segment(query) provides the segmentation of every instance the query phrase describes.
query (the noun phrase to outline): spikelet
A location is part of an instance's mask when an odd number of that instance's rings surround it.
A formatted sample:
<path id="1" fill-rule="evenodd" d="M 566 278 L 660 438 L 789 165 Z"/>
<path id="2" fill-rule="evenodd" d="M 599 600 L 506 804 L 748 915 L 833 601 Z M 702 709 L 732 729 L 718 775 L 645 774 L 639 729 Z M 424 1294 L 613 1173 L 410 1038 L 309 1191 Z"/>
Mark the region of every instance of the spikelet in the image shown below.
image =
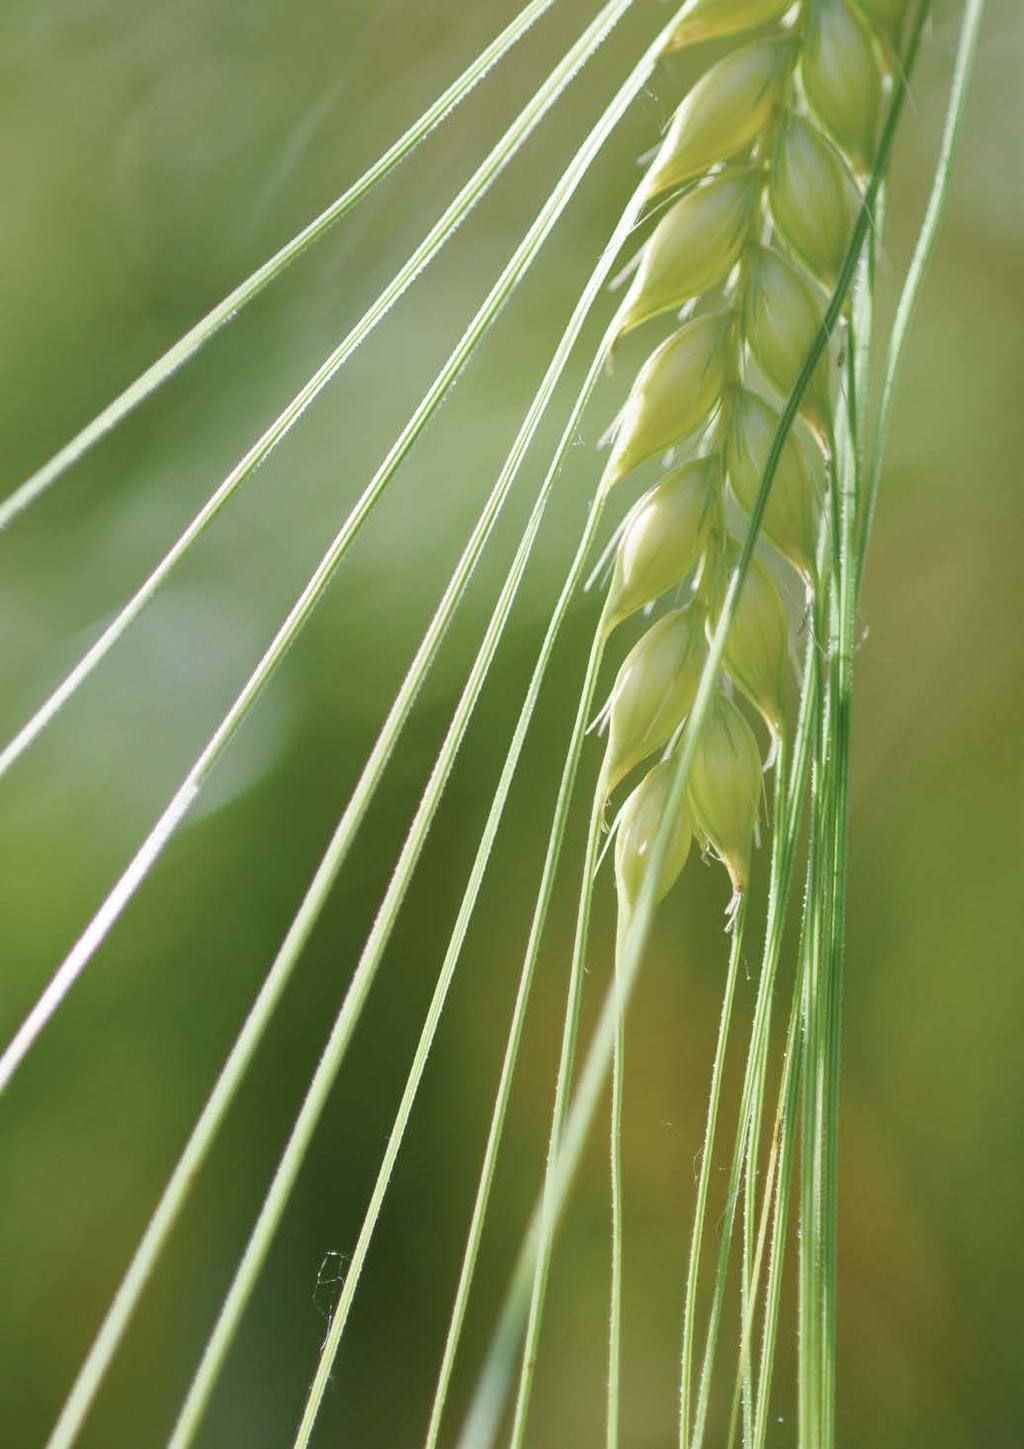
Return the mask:
<path id="1" fill-rule="evenodd" d="M 700 565 L 712 531 L 720 529 L 722 470 L 719 456 L 697 458 L 674 470 L 644 496 L 633 511 L 618 546 L 606 614 L 608 630 L 683 581 Z"/>
<path id="2" fill-rule="evenodd" d="M 672 121 L 650 171 L 647 184 L 648 197 L 705 173 L 712 165 L 729 160 L 749 147 L 760 135 L 778 105 L 792 60 L 793 46 L 788 38 L 775 37 L 736 50 L 708 69 L 683 100 Z"/>
<path id="3" fill-rule="evenodd" d="M 609 485 L 619 481 L 638 464 L 686 440 L 704 423 L 720 399 L 730 363 L 733 315 L 723 311 L 700 317 L 685 324 L 650 355 L 638 375 L 622 413 L 605 474 Z"/>
<path id="4" fill-rule="evenodd" d="M 771 574 L 756 559 L 751 559 L 726 641 L 726 673 L 758 712 L 777 740 L 785 721 L 786 682 L 789 674 L 789 625 L 784 604 Z M 740 551 L 735 539 L 728 539 L 717 572 L 717 584 L 708 609 L 707 635 L 710 640 L 718 621 L 718 614 Z"/>
<path id="5" fill-rule="evenodd" d="M 668 51 L 675 51 L 687 45 L 730 35 L 778 20 L 792 4 L 792 0 L 692 0 L 680 17 L 679 23 L 667 47 Z"/>
<path id="6" fill-rule="evenodd" d="M 761 801 L 762 787 L 761 759 L 753 733 L 737 706 L 721 690 L 715 694 L 696 744 L 688 785 L 688 796 L 697 830 L 708 841 L 727 869 L 734 889 L 733 907 L 748 885 L 753 836 Z"/>
<path id="7" fill-rule="evenodd" d="M 860 200 L 841 160 L 819 131 L 793 112 L 787 118 L 775 148 L 769 180 L 769 196 L 773 220 L 782 238 L 798 257 L 830 291 L 834 287 L 847 251 Z"/>
<path id="8" fill-rule="evenodd" d="M 794 428 L 784 443 L 768 497 L 763 523 L 765 533 L 809 581 L 813 582 L 815 553 L 820 507 L 820 489 Z M 779 423 L 779 414 L 755 392 L 741 389 L 732 400 L 729 432 L 726 443 L 726 464 L 731 490 L 741 506 L 748 514 L 753 508 L 773 438 Z"/>
<path id="9" fill-rule="evenodd" d="M 728 674 L 761 715 L 773 736 L 777 738 L 783 728 L 787 677 L 789 668 L 788 623 L 784 604 L 772 577 L 755 558 L 749 567 L 726 642 L 725 665 Z M 723 553 L 717 596 L 713 599 L 708 621 L 708 636 L 710 641 L 728 580 L 734 569 L 739 550 L 735 540 L 729 540 Z"/>
<path id="10" fill-rule="evenodd" d="M 759 246 L 751 250 L 749 286 L 744 301 L 744 333 L 754 358 L 771 384 L 784 398 L 790 393 L 819 332 L 825 311 L 824 299 L 797 266 L 772 247 Z M 813 374 L 802 401 L 802 411 L 823 444 L 827 447 L 832 411 L 833 378 L 830 349 L 826 348 Z"/>
<path id="11" fill-rule="evenodd" d="M 606 797 L 633 767 L 668 742 L 691 708 L 706 655 L 701 616 L 695 609 L 678 609 L 665 614 L 643 635 L 624 660 L 616 679 L 609 703 L 609 735 L 602 775 Z"/>
<path id="12" fill-rule="evenodd" d="M 671 759 L 653 767 L 627 799 L 619 820 L 615 852 L 615 871 L 621 913 L 625 914 L 634 907 L 641 891 L 645 873 L 671 793 L 675 764 Z M 674 819 L 667 849 L 655 890 L 655 902 L 660 901 L 667 894 L 684 867 L 692 843 L 692 827 L 689 809 L 684 796 Z"/>
<path id="13" fill-rule="evenodd" d="M 641 262 L 625 302 L 621 329 L 623 333 L 664 312 L 674 308 L 723 282 L 735 263 L 748 236 L 760 190 L 760 178 L 750 167 L 732 168 L 690 189 L 669 209 L 643 247 Z"/>
<path id="14" fill-rule="evenodd" d="M 617 483 L 640 464 L 702 433 L 699 457 L 666 475 L 635 507 L 622 530 L 602 626 L 606 633 L 673 587 L 690 587 L 688 606 L 660 619 L 635 646 L 620 669 L 609 704 L 610 731 L 599 791 L 602 804 L 627 772 L 669 741 L 687 719 L 734 568 L 737 545 L 725 534 L 725 489 L 748 515 L 754 509 L 781 412 L 820 337 L 828 296 L 842 272 L 861 205 L 860 182 L 875 154 L 888 65 L 908 12 L 905 0 L 688 0 L 666 50 L 766 27 L 709 67 L 681 100 L 640 189 L 645 202 L 679 189 L 643 247 L 616 325 L 622 334 L 687 305 L 690 318 L 647 358 L 617 419 L 603 486 Z M 696 740 L 687 791 L 694 832 L 716 851 L 729 869 L 735 907 L 749 880 L 752 841 L 762 794 L 761 757 L 753 731 L 739 707 L 719 688 Z M 800 415 L 782 445 L 761 519 L 765 534 L 814 589 L 825 469 L 832 465 L 832 425 L 837 396 L 836 350 L 831 341 L 822 350 L 800 402 Z M 776 742 L 784 730 L 790 663 L 787 612 L 771 574 L 752 560 L 724 643 L 723 672 L 761 716 Z M 669 768 L 659 764 L 629 798 L 615 855 L 621 926 L 635 901 Z M 677 853 L 658 887 L 662 895 L 682 868 L 690 827 L 678 823 Z"/>
<path id="15" fill-rule="evenodd" d="M 869 170 L 878 132 L 882 98 L 881 77 L 876 53 L 867 26 L 843 0 L 817 0 L 810 13 L 808 34 L 801 61 L 801 74 L 808 101 L 827 129 L 858 171 L 865 173 Z"/>

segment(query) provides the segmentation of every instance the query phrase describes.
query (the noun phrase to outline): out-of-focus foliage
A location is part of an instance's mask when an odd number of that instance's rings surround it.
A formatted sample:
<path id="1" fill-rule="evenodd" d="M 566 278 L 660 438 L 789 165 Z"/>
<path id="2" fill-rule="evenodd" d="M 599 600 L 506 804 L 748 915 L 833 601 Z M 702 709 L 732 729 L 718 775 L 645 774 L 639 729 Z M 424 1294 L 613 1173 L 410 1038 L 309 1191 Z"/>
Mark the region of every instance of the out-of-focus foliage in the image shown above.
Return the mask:
<path id="1" fill-rule="evenodd" d="M 992 0 L 954 188 L 901 383 L 864 600 L 857 662 L 840 1244 L 840 1436 L 876 1449 L 1009 1449 L 1020 1441 L 1022 17 L 1014 0 Z M 615 140 L 346 561 L 324 603 L 183 829 L 40 1043 L 3 1103 L 0 1443 L 26 1449 L 41 1441 L 301 894 L 578 290 L 687 78 L 685 55 L 672 59 Z M 2 483 L 5 490 L 36 466 L 237 280 L 359 172 L 511 15 L 511 3 L 6 4 L 0 53 Z M 462 230 L 265 467 L 77 700 L 0 786 L 0 1029 L 9 1036 L 228 704 L 347 508 L 663 9 L 642 0 Z M 8 738 L 389 276 L 593 8 L 563 0 L 462 110 L 358 211 L 0 540 L 0 734 Z M 216 1449 L 272 1449 L 288 1440 L 325 1328 L 313 1294 L 325 1254 L 351 1248 L 538 641 L 600 468 L 593 444 L 621 399 L 621 381 L 605 382 L 565 471 L 497 662 L 386 961 L 204 1431 Z M 319 1438 L 324 1444 L 413 1445 L 422 1437 L 535 888 L 548 815 L 596 603 L 580 600 L 558 654 L 339 1360 Z M 389 875 L 394 858 L 542 471 L 540 449 L 525 470 L 335 894 L 83 1440 L 92 1449 L 144 1449 L 162 1443 Z M 626 1142 L 625 1446 L 672 1443 L 683 1262 L 723 964 L 725 884 L 693 858 L 659 921 L 628 1032 Z M 607 1296 L 607 1180 L 597 1139 L 558 1247 L 530 1441 L 537 1449 L 598 1442 Z M 541 1172 L 566 971 L 580 834 L 574 836 L 537 980 L 451 1422 L 462 1402 Z M 879 296 L 887 317 L 919 220 L 940 127 L 957 6 L 940 3 L 918 72 L 892 181 Z M 600 890 L 586 1026 L 612 959 L 610 888 Z"/>

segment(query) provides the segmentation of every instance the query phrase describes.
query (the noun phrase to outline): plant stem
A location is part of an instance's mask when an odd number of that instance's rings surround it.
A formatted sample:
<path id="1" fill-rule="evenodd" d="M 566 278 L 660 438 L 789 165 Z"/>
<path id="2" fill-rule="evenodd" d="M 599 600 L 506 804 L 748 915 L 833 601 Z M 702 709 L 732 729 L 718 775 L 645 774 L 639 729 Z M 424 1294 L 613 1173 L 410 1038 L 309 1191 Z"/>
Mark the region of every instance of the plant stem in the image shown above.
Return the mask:
<path id="1" fill-rule="evenodd" d="M 720 1232 L 719 1250 L 701 1374 L 699 1399 L 692 1449 L 701 1449 L 706 1423 L 717 1338 L 725 1291 L 735 1210 L 745 1158 L 748 1154 L 757 1096 L 764 1088 L 773 994 L 780 955 L 809 766 L 812 728 L 815 718 L 819 688 L 819 662 L 813 634 L 808 641 L 786 798 L 784 823 L 775 860 L 776 875 L 770 893 L 763 954 L 737 1122 L 737 1129 Z"/>
<path id="2" fill-rule="evenodd" d="M 715 1053 L 712 1068 L 707 1111 L 691 1233 L 684 1310 L 679 1422 L 680 1449 L 688 1449 L 692 1368 L 697 1296 L 703 1231 L 706 1219 L 721 1087 L 727 1046 L 746 923 L 748 900 L 744 895 L 734 923 Z"/>
<path id="3" fill-rule="evenodd" d="M 798 1099 L 800 1055 L 800 1012 L 802 996 L 802 972 L 798 970 L 794 983 L 773 1134 L 767 1164 L 756 1246 L 752 1253 L 752 1264 L 746 1305 L 742 1317 L 737 1374 L 726 1444 L 728 1449 L 733 1449 L 744 1387 L 744 1365 L 749 1363 L 759 1283 L 773 1201 L 778 1211 L 777 1181 L 782 1178 L 788 1192 L 787 1163 L 791 1166 L 792 1120 Z M 773 1266 L 780 1274 L 784 1251 L 784 1242 L 773 1236 L 770 1253 L 769 1280 L 766 1295 L 765 1339 L 768 1335 Z M 757 1400 L 752 1398 L 750 1427 L 744 1426 L 744 1446 L 753 1444 L 754 1416 L 757 1411 Z M 774 1338 L 770 1350 L 774 1354 Z"/>
<path id="4" fill-rule="evenodd" d="M 803 1074 L 801 1098 L 801 1134 L 798 1385 L 800 1449 L 821 1449 L 822 1329 L 821 1309 L 823 1300 L 822 1149 L 821 1125 L 823 1057 L 822 1024 L 824 1010 L 823 957 L 828 930 L 830 876 L 829 785 L 833 700 L 834 616 L 835 573 L 831 568 L 822 577 L 815 602 L 813 631 L 817 647 L 822 651 L 829 666 L 823 669 L 814 732 L 805 935 L 806 955 L 803 971 Z M 822 521 L 832 549 L 837 551 L 834 476 L 830 477 L 830 511 Z"/>
<path id="5" fill-rule="evenodd" d="M 740 1285 L 741 1323 L 745 1323 L 752 1310 L 751 1263 L 757 1194 L 756 1187 L 762 1119 L 762 1107 L 766 1086 L 767 1046 L 770 1030 L 770 1006 L 764 1034 L 765 1048 L 761 1053 L 753 1093 L 753 1107 L 746 1150 L 743 1192 L 743 1258 Z M 777 751 L 772 830 L 772 860 L 769 878 L 769 899 L 766 937 L 772 932 L 778 908 L 780 853 L 785 827 L 785 777 L 787 758 L 784 735 L 780 734 Z M 744 1444 L 749 1445 L 752 1433 L 753 1390 L 749 1352 L 749 1336 L 744 1336 L 745 1351 L 741 1355 L 739 1375 L 744 1413 Z M 788 899 L 789 882 L 785 891 Z"/>
<path id="6" fill-rule="evenodd" d="M 606 1440 L 607 1449 L 617 1449 L 619 1438 L 619 1412 L 621 1368 L 622 1273 L 623 1229 L 622 1138 L 625 1017 L 621 993 L 621 976 L 619 958 L 625 936 L 626 913 L 623 908 L 618 922 L 614 966 L 614 981 L 618 1016 L 613 1053 L 610 1125 L 611 1249 L 611 1263 Z"/>
<path id="7" fill-rule="evenodd" d="M 803 1060 L 800 1022 L 805 964 L 805 945 L 807 916 L 805 912 L 799 952 L 800 967 L 795 978 L 785 1069 L 788 1073 L 780 1136 L 780 1165 L 776 1192 L 766 1296 L 761 1359 L 756 1402 L 753 1449 L 764 1449 L 770 1405 L 786 1243 L 794 1152 Z"/>

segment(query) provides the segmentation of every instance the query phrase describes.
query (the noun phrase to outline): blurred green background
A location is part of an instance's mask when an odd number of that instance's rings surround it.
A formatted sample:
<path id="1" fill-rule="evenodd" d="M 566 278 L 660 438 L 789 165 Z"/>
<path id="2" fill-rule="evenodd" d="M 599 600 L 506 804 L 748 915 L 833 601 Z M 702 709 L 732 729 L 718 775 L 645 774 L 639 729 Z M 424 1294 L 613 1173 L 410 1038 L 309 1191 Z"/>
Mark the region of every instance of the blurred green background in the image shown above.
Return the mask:
<path id="1" fill-rule="evenodd" d="M 991 0 L 953 195 L 904 367 L 863 604 L 858 660 L 842 1154 L 840 1443 L 882 1449 L 1021 1446 L 1021 304 L 1024 297 L 1024 22 L 1017 0 Z M 390 488 L 301 639 L 144 887 L 14 1082 L 3 1106 L 0 1444 L 21 1449 L 41 1444 L 153 1205 L 293 913 L 583 280 L 697 60 L 666 64 L 607 148 L 525 282 Z M 353 179 L 507 21 L 511 2 L 7 0 L 0 23 L 0 486 L 7 491 L 51 453 L 226 291 Z M 239 494 L 169 587 L 0 790 L 0 1031 L 6 1041 L 211 732 L 390 442 L 570 156 L 666 10 L 641 0 L 460 231 L 273 457 Z M 0 540 L 1 738 L 9 738 L 155 562 L 252 439 L 361 313 L 596 7 L 563 0 L 406 166 Z M 585 515 L 599 464 L 593 449 L 649 339 L 623 349 L 561 477 L 504 641 L 380 974 L 200 1438 L 208 1449 L 274 1449 L 289 1442 L 324 1332 L 317 1271 L 353 1244 L 541 632 Z M 560 644 L 326 1400 L 315 1443 L 373 1449 L 422 1441 L 594 601 L 581 598 Z M 148 1449 L 163 1443 L 385 886 L 389 872 L 608 302 L 586 336 L 450 633 L 364 829 L 82 1440 L 89 1449 Z M 724 873 L 693 861 L 660 915 L 629 1025 L 624 1449 L 674 1443 L 675 1371 L 693 1179 L 727 944 Z M 451 1441 L 542 1170 L 585 812 L 580 801 L 543 950 L 446 1437 Z M 558 1247 L 528 1443 L 540 1449 L 602 1443 L 608 1217 L 604 1125 L 596 1134 Z M 923 206 L 939 135 L 959 7 L 937 4 L 894 165 L 881 285 L 883 316 L 890 310 Z M 583 1031 L 589 1031 L 607 977 L 613 928 L 607 881 L 599 889 Z M 774 1445 L 792 1444 L 791 1319 L 781 1349 Z"/>

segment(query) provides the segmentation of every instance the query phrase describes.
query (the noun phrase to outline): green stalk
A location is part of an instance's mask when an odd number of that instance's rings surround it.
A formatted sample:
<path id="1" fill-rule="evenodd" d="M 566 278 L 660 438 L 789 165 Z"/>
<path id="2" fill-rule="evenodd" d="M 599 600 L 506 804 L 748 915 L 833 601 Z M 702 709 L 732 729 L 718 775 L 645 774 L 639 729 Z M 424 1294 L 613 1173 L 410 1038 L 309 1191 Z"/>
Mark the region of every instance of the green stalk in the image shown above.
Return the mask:
<path id="1" fill-rule="evenodd" d="M 815 1120 L 809 1124 L 810 1097 L 805 1093 L 804 1134 L 812 1125 L 813 1143 L 804 1152 L 804 1171 L 812 1172 L 812 1184 L 804 1190 L 802 1249 L 809 1236 L 802 1295 L 809 1324 L 820 1311 L 822 1326 L 801 1357 L 803 1423 L 800 1443 L 811 1449 L 832 1449 L 835 1439 L 835 1389 L 838 1180 L 838 1105 L 848 842 L 849 782 L 853 659 L 856 606 L 873 516 L 898 367 L 912 316 L 944 208 L 980 26 L 984 0 L 966 0 L 942 144 L 927 209 L 898 306 L 884 368 L 879 416 L 869 466 L 861 480 L 861 447 L 866 417 L 866 368 L 850 367 L 848 382 L 847 440 L 840 461 L 852 487 L 843 489 L 835 507 L 839 557 L 833 618 L 834 642 L 830 673 L 835 715 L 826 741 L 831 750 L 820 820 L 822 868 L 831 874 L 823 893 L 827 906 L 818 925 L 814 959 L 825 964 L 820 1005 L 808 998 L 809 1045 L 820 1062 L 815 1075 Z M 870 312 L 866 309 L 861 324 L 863 349 L 870 341 Z M 820 1385 L 820 1400 L 814 1404 L 813 1386 Z M 812 1438 L 813 1412 L 820 1416 Z M 918 32 L 927 8 L 919 11 Z"/>
<path id="2" fill-rule="evenodd" d="M 712 1072 L 692 1224 L 684 1308 L 683 1335 L 679 1421 L 681 1449 L 689 1449 L 690 1397 L 697 1294 L 703 1233 L 706 1217 L 722 1079 L 745 928 L 748 902 L 745 896 L 741 902 L 734 925 Z"/>
<path id="3" fill-rule="evenodd" d="M 773 996 L 783 936 L 810 758 L 811 736 L 819 690 L 819 665 L 815 639 L 808 639 L 782 831 L 775 860 L 778 872 L 771 888 L 762 962 L 737 1120 L 738 1124 L 720 1229 L 720 1243 L 700 1381 L 692 1444 L 693 1449 L 701 1449 L 706 1425 L 712 1375 L 727 1278 L 733 1224 L 744 1161 L 749 1155 L 751 1130 L 758 1093 L 763 1092 Z"/>
<path id="4" fill-rule="evenodd" d="M 756 1187 L 762 1120 L 762 1107 L 766 1087 L 767 1051 L 771 1022 L 771 999 L 764 1029 L 764 1046 L 757 1065 L 753 1091 L 753 1106 L 746 1149 L 743 1189 L 743 1257 L 740 1284 L 741 1324 L 752 1310 L 752 1275 L 753 1231 L 757 1191 Z M 772 859 L 769 878 L 769 896 L 766 938 L 776 929 L 780 891 L 779 873 L 780 867 L 779 854 L 785 828 L 785 795 L 784 790 L 786 757 L 784 736 L 779 734 L 772 829 Z M 740 1362 L 740 1377 L 744 1415 L 744 1443 L 748 1446 L 752 1435 L 752 1414 L 753 1390 L 749 1352 L 744 1349 Z M 787 879 L 785 895 L 788 901 L 789 883 Z"/>
<path id="5" fill-rule="evenodd" d="M 0 778 L 18 760 L 116 645 L 236 493 L 283 439 L 356 350 L 444 245 L 516 153 L 583 64 L 592 56 L 633 0 L 610 0 L 534 95 L 401 268 L 349 332 L 220 483 L 197 514 L 84 655 L 0 753 Z M 502 301 L 525 272 L 575 189 L 573 185 L 563 193 L 560 203 L 516 263 L 508 287 L 502 289 Z M 479 337 L 495 318 L 498 309 L 489 308 Z M 366 515 L 363 499 L 355 510 L 361 521 Z"/>
<path id="6" fill-rule="evenodd" d="M 805 967 L 805 948 L 807 913 L 805 909 L 799 953 L 800 968 L 796 975 L 787 1044 L 786 1069 L 788 1075 L 781 1127 L 779 1176 L 776 1191 L 766 1295 L 761 1357 L 754 1423 L 753 1449 L 764 1449 L 770 1405 L 788 1223 L 797 1117 L 802 1075 L 802 1042 L 799 1029 Z"/>
<path id="7" fill-rule="evenodd" d="M 822 1055 L 821 1036 L 822 996 L 822 946 L 827 927 L 829 877 L 828 868 L 828 754 L 832 707 L 831 670 L 824 670 L 817 711 L 812 772 L 807 906 L 808 943 L 803 990 L 804 1069 L 801 1102 L 801 1142 L 799 1292 L 799 1449 L 820 1449 L 822 1360 L 820 1311 L 823 1280 L 820 1129 Z M 830 573 L 824 595 L 817 600 L 814 628 L 819 641 L 829 638 L 833 577 Z"/>
<path id="8" fill-rule="evenodd" d="M 864 256 L 862 281 L 856 299 L 850 339 L 851 347 L 847 369 L 846 422 L 837 459 L 839 560 L 835 651 L 830 662 L 833 677 L 834 713 L 831 817 L 833 836 L 831 847 L 832 874 L 827 969 L 824 1103 L 822 1131 L 824 1135 L 823 1244 L 824 1270 L 822 1314 L 822 1443 L 827 1446 L 834 1444 L 835 1398 L 838 1193 L 838 1116 L 849 799 L 849 769 L 856 564 L 853 554 L 854 523 L 862 494 L 861 447 L 867 407 L 867 355 L 870 349 L 873 319 L 871 284 L 874 267 L 873 247 Z"/>
<path id="9" fill-rule="evenodd" d="M 873 518 L 898 369 L 914 311 L 948 197 L 953 162 L 964 113 L 967 88 L 977 48 L 984 0 L 966 0 L 940 151 L 927 207 L 895 316 L 884 367 L 879 412 L 870 459 L 862 480 L 862 442 L 866 427 L 867 401 L 863 371 L 850 370 L 848 409 L 849 444 L 844 464 L 855 485 L 841 498 L 840 541 L 842 564 L 839 579 L 835 677 L 836 711 L 834 740 L 833 869 L 830 953 L 824 1172 L 825 1239 L 823 1405 L 822 1449 L 833 1449 L 834 1429 L 838 1182 L 838 1109 L 849 821 L 849 787 L 853 670 L 856 609 Z M 867 306 L 861 320 L 864 348 L 869 344 L 871 317 Z"/>
<path id="10" fill-rule="evenodd" d="M 363 175 L 191 328 L 43 466 L 0 503 L 0 532 L 111 430 L 123 420 L 315 242 L 352 209 L 429 135 L 551 6 L 555 0 L 531 0 L 515 18 Z"/>
<path id="11" fill-rule="evenodd" d="M 615 957 L 613 968 L 617 1007 L 619 1011 L 613 1052 L 610 1124 L 611 1251 L 606 1438 L 607 1449 L 617 1449 L 619 1438 L 621 1367 L 623 1212 L 622 1138 L 625 1019 L 621 996 L 621 976 L 619 959 L 625 932 L 626 916 L 622 911 L 617 925 Z"/>
<path id="12" fill-rule="evenodd" d="M 802 1045 L 798 1035 L 794 1044 L 795 1061 L 790 1076 L 787 1104 L 781 1126 L 779 1175 L 776 1187 L 765 1311 L 765 1325 L 752 1440 L 753 1449 L 764 1449 L 769 1413 L 782 1284 L 796 1138 L 795 1119 L 800 1088 L 800 1061 Z"/>
<path id="13" fill-rule="evenodd" d="M 825 1085 L 824 1221 L 825 1275 L 824 1284 L 823 1449 L 831 1449 L 834 1442 L 836 1329 L 835 1288 L 837 1275 L 838 1153 L 838 1109 L 849 821 L 849 790 L 854 640 L 857 602 L 866 557 L 899 364 L 948 195 L 953 162 L 964 113 L 967 88 L 976 52 L 984 0 L 966 0 L 940 151 L 927 207 L 895 316 L 884 366 L 879 413 L 869 463 L 862 477 L 862 442 L 866 428 L 867 402 L 864 370 L 850 369 L 848 401 L 848 445 L 844 462 L 854 487 L 842 493 L 840 513 L 841 566 L 838 591 L 835 690 L 832 919 L 829 946 L 828 1073 Z M 871 318 L 869 301 L 859 321 L 863 348 L 869 346 Z"/>
<path id="14" fill-rule="evenodd" d="M 943 138 L 929 202 L 897 311 L 884 368 L 879 416 L 869 465 L 861 478 L 861 449 L 866 417 L 866 367 L 857 368 L 858 350 L 849 371 L 846 439 L 838 461 L 850 486 L 841 489 L 834 508 L 839 555 L 833 604 L 830 682 L 834 710 L 822 745 L 825 774 L 818 827 L 823 870 L 827 875 L 812 961 L 823 973 L 818 1001 L 813 988 L 808 997 L 808 1049 L 815 1061 L 812 1119 L 811 1089 L 805 1091 L 804 1133 L 811 1139 L 803 1151 L 804 1173 L 811 1172 L 811 1182 L 804 1184 L 802 1249 L 806 1245 L 802 1290 L 803 1310 L 813 1336 L 801 1347 L 802 1415 L 801 1444 L 813 1449 L 831 1449 L 835 1441 L 835 1396 L 838 1167 L 838 1106 L 848 842 L 849 778 L 855 616 L 892 405 L 896 373 L 947 195 L 955 150 L 980 27 L 983 0 L 969 0 L 965 7 Z M 862 350 L 870 344 L 870 310 L 866 307 L 860 323 Z M 920 7 L 919 28 L 928 6 Z"/>
<path id="15" fill-rule="evenodd" d="M 815 629 L 819 639 L 827 639 L 825 652 L 828 663 L 818 715 L 812 783 L 807 912 L 808 921 L 803 1014 L 805 1069 L 802 1088 L 799 1389 L 801 1445 L 821 1449 L 831 1444 L 834 1433 L 835 1199 L 828 1169 L 830 1129 L 829 1085 L 834 1075 L 832 1021 L 839 989 L 834 946 L 839 886 L 836 841 L 838 763 L 836 740 L 840 668 L 839 597 L 849 562 L 844 530 L 851 487 L 849 429 L 844 426 L 831 438 L 827 522 L 833 563 L 817 605 Z M 853 392 L 854 366 L 848 368 L 847 395 Z"/>
<path id="16" fill-rule="evenodd" d="M 0 1058 L 0 1093 L 124 909 L 190 808 L 208 776 L 317 605 L 360 527 L 452 385 L 477 343 L 504 304 L 560 216 L 600 148 L 636 94 L 627 81 L 610 104 L 572 160 L 446 362 L 410 418 L 317 567 L 238 696 L 131 861 L 49 983 Z M 604 34 L 634 0 L 611 0 L 587 33 L 592 38 L 599 23 Z"/>
<path id="17" fill-rule="evenodd" d="M 852 556 L 853 524 L 857 502 L 848 496 L 854 484 L 848 432 L 842 452 L 833 447 L 831 478 L 831 518 L 834 564 L 828 599 L 829 669 L 821 713 L 812 801 L 811 853 L 814 882 L 810 897 L 811 943 L 805 989 L 804 1022 L 805 1073 L 802 1094 L 799 1393 L 799 1442 L 802 1449 L 832 1449 L 835 1438 L 835 1364 L 837 1179 L 836 1175 L 839 1024 L 841 1017 L 842 934 L 845 915 L 846 822 L 848 779 L 849 693 L 852 658 L 856 566 Z M 917 11 L 894 103 L 903 95 L 930 6 L 923 0 Z M 857 356 L 847 383 L 855 393 Z"/>
<path id="18" fill-rule="evenodd" d="M 791 1118 L 796 1109 L 800 1056 L 800 1015 L 802 978 L 799 972 L 794 987 L 776 1109 L 775 1122 L 765 1175 L 765 1185 L 755 1246 L 751 1251 L 751 1267 L 745 1306 L 741 1317 L 741 1332 L 737 1372 L 726 1444 L 728 1449 L 734 1447 L 742 1397 L 745 1391 L 744 1375 L 749 1372 L 750 1352 L 764 1254 L 768 1239 L 768 1223 L 773 1204 L 778 1208 L 776 1190 L 777 1176 L 786 1179 L 787 1150 L 792 1144 Z M 765 1336 L 768 1331 L 767 1311 L 772 1290 L 771 1267 L 781 1270 L 784 1244 L 773 1236 L 766 1301 Z M 752 1397 L 750 1426 L 744 1425 L 744 1445 L 748 1449 L 753 1442 L 756 1401 Z"/>

